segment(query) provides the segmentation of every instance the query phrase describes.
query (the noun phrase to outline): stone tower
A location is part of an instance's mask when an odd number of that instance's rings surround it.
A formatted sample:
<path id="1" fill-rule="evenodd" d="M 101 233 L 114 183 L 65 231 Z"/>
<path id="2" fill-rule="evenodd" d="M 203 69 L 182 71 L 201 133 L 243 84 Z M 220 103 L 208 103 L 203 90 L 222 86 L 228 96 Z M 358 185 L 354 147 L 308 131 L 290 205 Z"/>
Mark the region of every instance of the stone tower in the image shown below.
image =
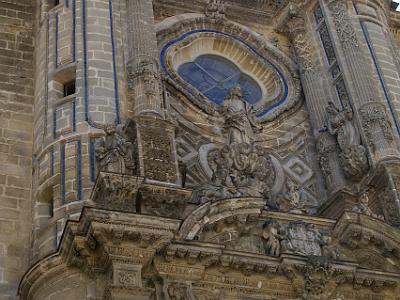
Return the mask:
<path id="1" fill-rule="evenodd" d="M 400 16 L 391 0 L 0 0 L 0 261 L 0 299 L 42 300 L 209 299 L 400 299 L 400 281 Z"/>

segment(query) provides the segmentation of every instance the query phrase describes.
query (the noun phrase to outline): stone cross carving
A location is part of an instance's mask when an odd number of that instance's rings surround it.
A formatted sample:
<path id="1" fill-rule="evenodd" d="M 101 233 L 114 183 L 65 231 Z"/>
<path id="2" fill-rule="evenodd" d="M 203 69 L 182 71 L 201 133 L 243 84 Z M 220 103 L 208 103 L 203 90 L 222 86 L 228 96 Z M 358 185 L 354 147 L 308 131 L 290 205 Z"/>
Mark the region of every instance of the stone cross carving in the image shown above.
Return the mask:
<path id="1" fill-rule="evenodd" d="M 105 130 L 106 136 L 98 140 L 95 145 L 95 153 L 98 165 L 99 172 L 109 172 L 125 174 L 132 174 L 135 166 L 133 157 L 134 153 L 133 144 L 125 134 L 121 125 L 113 126 L 115 125 L 107 125 L 104 130 Z"/>

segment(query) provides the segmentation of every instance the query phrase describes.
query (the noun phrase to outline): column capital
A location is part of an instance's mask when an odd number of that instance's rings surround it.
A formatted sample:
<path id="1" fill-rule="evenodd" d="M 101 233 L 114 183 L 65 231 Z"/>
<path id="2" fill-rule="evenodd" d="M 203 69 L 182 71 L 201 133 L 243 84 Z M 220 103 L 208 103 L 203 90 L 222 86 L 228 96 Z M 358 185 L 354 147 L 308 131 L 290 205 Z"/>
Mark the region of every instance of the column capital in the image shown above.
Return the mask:
<path id="1" fill-rule="evenodd" d="M 298 5 L 290 4 L 286 11 L 278 21 L 275 27 L 277 31 L 287 34 L 288 37 L 294 48 L 297 58 L 299 64 L 302 70 L 308 70 L 313 68 L 314 64 L 312 54 L 312 47 L 310 43 L 310 39 L 307 33 L 306 25 L 305 16 L 301 9 Z"/>

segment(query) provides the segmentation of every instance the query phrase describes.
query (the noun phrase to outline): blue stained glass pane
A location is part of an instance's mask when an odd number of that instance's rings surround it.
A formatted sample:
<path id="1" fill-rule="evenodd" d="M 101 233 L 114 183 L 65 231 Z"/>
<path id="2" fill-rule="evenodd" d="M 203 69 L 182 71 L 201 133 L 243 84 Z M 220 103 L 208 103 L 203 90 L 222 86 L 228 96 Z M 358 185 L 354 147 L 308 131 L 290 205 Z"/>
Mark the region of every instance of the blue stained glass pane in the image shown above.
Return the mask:
<path id="1" fill-rule="evenodd" d="M 194 62 L 190 62 L 181 66 L 178 71 L 181 77 L 186 81 L 197 88 L 198 90 L 202 92 L 211 88 L 217 84 L 218 83 L 214 80 L 197 66 Z"/>
<path id="2" fill-rule="evenodd" d="M 231 62 L 224 58 L 214 55 L 204 55 L 199 57 L 193 62 L 186 63 L 181 66 L 178 71 L 179 75 L 186 81 L 192 85 L 206 96 L 211 101 L 218 105 L 222 103 L 228 94 L 229 89 L 237 85 L 241 86 L 244 93 L 244 98 L 249 104 L 254 104 L 261 100 L 262 92 L 256 81 L 249 76 L 241 72 L 239 68 Z"/>
<path id="3" fill-rule="evenodd" d="M 227 60 L 223 58 L 217 56 L 211 55 L 207 55 L 205 56 L 201 56 L 196 59 L 195 62 L 215 79 L 215 80 L 220 81 L 224 80 L 229 77 L 235 74 L 240 73 L 240 70 L 234 64 Z"/>
<path id="4" fill-rule="evenodd" d="M 237 84 L 239 84 L 244 92 L 244 97 L 247 102 L 251 104 L 255 104 L 256 103 L 261 99 L 262 95 L 262 91 L 258 84 L 251 78 L 248 76 L 244 74 L 242 74 L 239 79 L 238 78 Z"/>
<path id="5" fill-rule="evenodd" d="M 238 85 L 242 86 L 241 87 L 243 92 L 244 98 L 248 103 L 253 104 L 257 103 L 261 98 L 262 97 L 262 93 L 261 89 L 256 82 L 252 78 L 245 74 L 241 73 L 241 74 L 236 75 L 224 82 L 223 81 L 223 86 L 228 90 L 232 87 Z"/>
<path id="6" fill-rule="evenodd" d="M 219 105 L 220 104 L 224 101 L 227 95 L 228 91 L 217 87 L 216 87 L 212 89 L 211 89 L 204 93 L 204 94 L 207 98 L 212 99 L 213 102 Z"/>

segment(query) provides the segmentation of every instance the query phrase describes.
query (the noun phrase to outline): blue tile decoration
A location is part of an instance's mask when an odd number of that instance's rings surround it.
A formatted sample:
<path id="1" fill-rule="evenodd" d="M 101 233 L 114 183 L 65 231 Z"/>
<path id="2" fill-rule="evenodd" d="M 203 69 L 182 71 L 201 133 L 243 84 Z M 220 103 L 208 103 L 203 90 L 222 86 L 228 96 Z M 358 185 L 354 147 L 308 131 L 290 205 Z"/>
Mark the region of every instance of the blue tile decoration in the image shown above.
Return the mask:
<path id="1" fill-rule="evenodd" d="M 360 24 L 362 31 L 364 37 L 375 68 L 380 84 L 386 100 L 396 128 L 397 133 L 400 134 L 400 126 L 398 118 L 391 98 L 390 93 L 386 85 L 383 73 L 379 62 L 376 53 L 375 49 L 370 39 L 370 37 L 364 21 L 360 18 Z M 357 6 L 354 6 L 357 14 L 359 13 Z"/>
<path id="2" fill-rule="evenodd" d="M 61 177 L 61 186 L 60 191 L 61 195 L 61 205 L 64 205 L 65 203 L 65 181 L 66 177 L 65 172 L 65 145 L 63 142 L 60 146 L 60 163 L 61 171 L 60 169 Z"/>
<path id="3" fill-rule="evenodd" d="M 98 125 L 93 122 L 90 117 L 89 106 L 89 94 L 88 71 L 88 62 L 87 55 L 88 51 L 87 42 L 87 13 L 86 0 L 82 0 L 82 29 L 83 51 L 83 58 L 84 80 L 84 98 L 85 120 L 91 127 L 101 129 Z M 110 29 L 110 35 L 112 47 L 113 66 L 113 70 L 115 103 L 115 112 L 116 116 L 115 121 L 115 125 L 120 123 L 119 101 L 118 84 L 116 70 L 116 54 L 114 36 L 112 2 L 112 0 L 109 0 L 109 7 Z"/>
<path id="4" fill-rule="evenodd" d="M 58 42 L 59 24 L 59 17 L 58 12 L 55 16 L 55 68 L 58 68 L 58 46 L 59 48 Z"/>
<path id="5" fill-rule="evenodd" d="M 266 64 L 274 70 L 280 81 L 283 93 L 282 92 L 278 100 L 272 103 L 267 103 L 259 113 L 256 114 L 257 118 L 261 118 L 266 116 L 276 108 L 284 104 L 289 97 L 289 86 L 282 70 L 275 64 L 265 57 L 255 48 L 248 43 L 237 36 L 211 29 L 198 29 L 187 32 L 176 38 L 168 42 L 162 47 L 160 55 L 160 63 L 163 71 L 169 78 L 173 78 L 171 71 L 167 66 L 166 57 L 169 49 L 174 45 L 193 35 L 200 33 L 212 33 L 217 36 L 235 40 L 248 50 L 250 52 L 262 60 Z M 224 90 L 217 86 L 214 91 L 210 91 L 209 95 L 205 97 L 209 98 L 215 96 L 217 100 L 221 98 Z M 185 91 L 191 95 L 195 95 L 195 90 L 185 88 Z M 200 84 L 209 84 L 207 76 Z"/>

